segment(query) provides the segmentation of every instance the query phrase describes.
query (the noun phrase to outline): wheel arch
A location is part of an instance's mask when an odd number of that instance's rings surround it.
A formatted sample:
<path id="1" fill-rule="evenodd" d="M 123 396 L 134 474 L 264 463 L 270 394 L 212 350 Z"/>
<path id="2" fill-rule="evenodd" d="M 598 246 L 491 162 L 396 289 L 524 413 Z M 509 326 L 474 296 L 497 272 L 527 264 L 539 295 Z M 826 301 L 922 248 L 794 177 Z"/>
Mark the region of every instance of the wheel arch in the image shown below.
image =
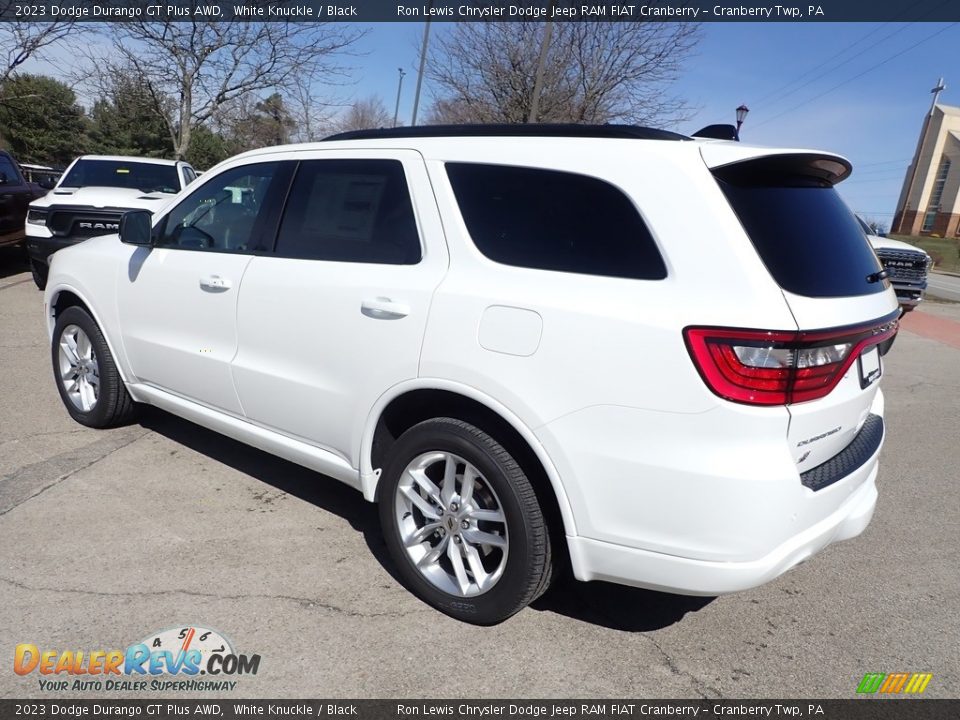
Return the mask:
<path id="1" fill-rule="evenodd" d="M 392 444 L 403 431 L 421 421 L 433 417 L 453 417 L 476 425 L 493 436 L 509 450 L 530 478 L 545 513 L 552 528 L 562 531 L 556 539 L 562 541 L 562 535 L 576 536 L 576 527 L 570 503 L 557 470 L 543 446 L 527 425 L 501 403 L 471 387 L 450 381 L 420 379 L 395 386 L 382 396 L 369 414 L 361 442 L 360 453 L 361 488 L 367 501 L 376 501 L 383 460 Z"/>
<path id="2" fill-rule="evenodd" d="M 121 379 L 126 386 L 128 380 L 124 365 L 124 356 L 120 355 L 99 315 L 93 308 L 82 292 L 71 286 L 61 286 L 53 291 L 49 291 L 47 310 L 48 335 L 52 341 L 57 318 L 69 307 L 79 307 L 89 314 L 100 330 L 107 344 Z"/>

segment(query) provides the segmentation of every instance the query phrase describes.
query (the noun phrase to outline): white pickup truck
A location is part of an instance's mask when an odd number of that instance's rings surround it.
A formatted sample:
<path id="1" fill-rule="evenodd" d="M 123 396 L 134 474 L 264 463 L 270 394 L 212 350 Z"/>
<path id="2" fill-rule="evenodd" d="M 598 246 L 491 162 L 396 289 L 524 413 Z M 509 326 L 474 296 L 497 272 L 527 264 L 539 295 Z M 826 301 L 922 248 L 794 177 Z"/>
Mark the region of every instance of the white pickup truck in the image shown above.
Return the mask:
<path id="1" fill-rule="evenodd" d="M 909 312 L 922 302 L 927 288 L 927 276 L 932 263 L 931 257 L 922 249 L 904 242 L 877 235 L 862 218 L 856 217 L 886 272 L 888 278 L 896 293 L 898 301 L 904 312 Z"/>
<path id="2" fill-rule="evenodd" d="M 153 212 L 166 205 L 166 201 L 178 193 L 198 176 L 188 162 L 136 157 L 87 155 L 76 158 L 50 193 L 30 204 L 25 225 L 26 242 L 34 281 L 41 290 L 46 284 L 50 255 L 62 248 L 95 236 L 117 232 L 122 214 L 129 209 L 146 209 Z"/>

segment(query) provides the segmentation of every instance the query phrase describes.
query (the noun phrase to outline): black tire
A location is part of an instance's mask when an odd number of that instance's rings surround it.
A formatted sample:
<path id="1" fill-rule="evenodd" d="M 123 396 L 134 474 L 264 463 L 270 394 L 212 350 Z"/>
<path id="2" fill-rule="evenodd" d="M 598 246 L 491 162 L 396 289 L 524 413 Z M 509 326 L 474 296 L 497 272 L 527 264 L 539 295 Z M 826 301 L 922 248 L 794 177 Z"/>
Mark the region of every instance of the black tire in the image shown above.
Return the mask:
<path id="1" fill-rule="evenodd" d="M 401 577 L 407 587 L 424 601 L 448 615 L 464 622 L 481 625 L 495 624 L 508 618 L 529 604 L 547 590 L 552 576 L 553 559 L 548 527 L 534 490 L 523 470 L 503 446 L 480 428 L 453 418 L 436 418 L 419 423 L 408 430 L 393 445 L 379 488 L 379 511 L 385 541 Z M 502 573 L 494 584 L 480 594 L 465 596 L 446 592 L 425 578 L 404 547 L 398 520 L 397 501 L 401 478 L 410 463 L 427 453 L 442 452 L 457 456 L 480 472 L 480 481 L 493 490 L 503 515 L 509 544 Z"/>
<path id="2" fill-rule="evenodd" d="M 32 277 L 36 285 L 39 290 L 44 290 L 47 284 L 49 269 L 48 265 L 40 261 L 30 258 L 30 264 Z"/>
<path id="3" fill-rule="evenodd" d="M 51 345 L 51 355 L 55 380 L 61 399 L 72 418 L 79 423 L 93 428 L 105 428 L 128 424 L 134 420 L 139 408 L 131 398 L 121 378 L 109 348 L 101 331 L 90 315 L 82 307 L 72 306 L 63 311 L 57 319 Z M 87 410 L 78 407 L 68 394 L 61 371 L 60 345 L 65 330 L 76 326 L 86 334 L 98 367 L 99 389 L 95 404 Z"/>

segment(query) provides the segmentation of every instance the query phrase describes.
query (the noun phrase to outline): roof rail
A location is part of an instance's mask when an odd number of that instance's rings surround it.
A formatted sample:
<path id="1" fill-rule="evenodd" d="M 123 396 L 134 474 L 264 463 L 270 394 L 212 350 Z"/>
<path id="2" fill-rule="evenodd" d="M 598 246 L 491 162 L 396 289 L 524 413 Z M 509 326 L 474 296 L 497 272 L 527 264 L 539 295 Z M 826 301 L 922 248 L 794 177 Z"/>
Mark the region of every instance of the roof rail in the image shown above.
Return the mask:
<path id="1" fill-rule="evenodd" d="M 562 124 L 478 124 L 432 125 L 348 131 L 329 136 L 323 141 L 443 137 L 575 137 L 668 140 L 674 141 L 689 140 L 686 136 L 668 131 L 630 125 L 617 124 L 591 125 L 566 123 Z"/>

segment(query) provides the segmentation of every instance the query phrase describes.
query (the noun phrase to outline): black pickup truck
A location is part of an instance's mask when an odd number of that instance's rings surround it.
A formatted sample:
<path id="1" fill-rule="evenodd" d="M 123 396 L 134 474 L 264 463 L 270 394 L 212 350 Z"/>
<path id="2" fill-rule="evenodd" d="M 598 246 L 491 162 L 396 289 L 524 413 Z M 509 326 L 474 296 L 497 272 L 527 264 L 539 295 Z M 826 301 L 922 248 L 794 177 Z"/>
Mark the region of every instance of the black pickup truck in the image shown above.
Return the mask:
<path id="1" fill-rule="evenodd" d="M 30 202 L 46 194 L 47 190 L 35 183 L 28 183 L 24 178 L 15 159 L 6 151 L 0 149 L 0 246 L 11 245 L 24 241 L 25 220 Z"/>

